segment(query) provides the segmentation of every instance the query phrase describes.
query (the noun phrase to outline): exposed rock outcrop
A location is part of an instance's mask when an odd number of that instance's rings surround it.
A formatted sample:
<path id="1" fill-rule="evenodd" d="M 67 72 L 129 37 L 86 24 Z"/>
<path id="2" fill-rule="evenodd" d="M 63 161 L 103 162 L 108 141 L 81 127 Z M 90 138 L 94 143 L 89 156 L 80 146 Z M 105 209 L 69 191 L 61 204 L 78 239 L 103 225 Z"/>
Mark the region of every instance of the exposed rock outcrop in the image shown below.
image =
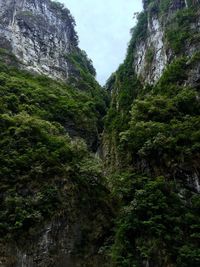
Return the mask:
<path id="1" fill-rule="evenodd" d="M 143 3 L 144 7 L 147 17 L 147 22 L 146 37 L 145 35 L 139 43 L 138 41 L 135 49 L 134 47 L 134 59 L 133 66 L 138 76 L 146 83 L 153 84 L 158 81 L 167 65 L 171 63 L 173 59 L 177 56 L 177 53 L 173 51 L 172 47 L 170 45 L 166 35 L 167 29 L 171 27 L 172 28 L 177 26 L 170 22 L 176 19 L 176 12 L 185 8 L 188 8 L 188 2 L 183 0 L 171 1 L 169 6 L 164 6 L 163 2 L 158 0 L 152 1 L 144 0 Z M 184 41 L 181 45 L 185 48 L 184 53 L 185 56 L 190 56 L 196 51 L 200 49 L 199 42 L 193 42 L 193 43 L 189 41 L 184 44 Z M 200 33 L 200 18 L 198 18 L 191 23 L 189 31 L 193 31 L 195 28 L 195 34 Z M 158 6 L 163 4 L 163 10 L 158 12 Z M 193 74 L 192 72 L 191 77 L 193 76 L 194 72 Z"/>
<path id="2" fill-rule="evenodd" d="M 113 245 L 113 266 L 167 267 L 200 266 L 200 257 L 199 244 L 197 240 L 199 223 L 200 163 L 199 142 L 200 116 L 200 37 L 200 1 L 164 0 L 144 0 L 144 11 L 138 15 L 138 23 L 132 30 L 132 35 L 125 60 L 107 82 L 106 87 L 111 94 L 111 103 L 110 108 L 105 118 L 105 127 L 103 137 L 103 153 L 105 165 L 105 169 L 111 178 L 109 182 L 114 193 L 122 199 L 121 212 L 118 216 Z"/>
<path id="3" fill-rule="evenodd" d="M 39 1 L 35 0 L 6 0 L 8 1 L 0 0 L 0 47 L 8 49 L 20 60 L 25 68 L 38 73 L 47 75 L 52 78 L 67 79 L 70 73 L 70 64 L 65 57 L 75 48 L 77 47 L 77 36 L 74 27 L 75 23 L 68 9 L 64 8 L 60 3 L 47 0 L 43 0 Z"/>
<path id="4" fill-rule="evenodd" d="M 39 231 L 37 235 L 33 239 L 29 238 L 18 246 L 16 242 L 4 244 L 0 244 L 0 267 L 9 267 L 13 266 L 18 267 L 63 267 L 75 267 L 90 266 L 101 267 L 105 266 L 103 262 L 103 257 L 93 253 L 92 249 L 88 247 L 88 249 L 84 256 L 76 252 L 78 246 L 82 252 L 81 244 L 83 237 L 83 229 L 85 224 L 90 223 L 86 215 L 88 211 L 85 211 L 86 213 L 79 214 L 79 220 L 73 222 L 71 219 L 71 214 L 68 216 L 64 214 L 54 219 Z"/>
<path id="5" fill-rule="evenodd" d="M 131 155 L 132 151 L 126 151 L 120 160 L 122 135 L 124 131 L 130 127 L 131 123 L 129 120 L 132 107 L 138 98 L 145 102 L 148 97 L 148 93 L 153 94 L 152 98 L 156 96 L 154 92 L 154 87 L 161 85 L 159 90 L 164 96 L 170 86 L 184 90 L 188 87 L 192 90 L 197 90 L 196 95 L 196 100 L 199 101 L 198 91 L 200 87 L 200 44 L 199 40 L 200 30 L 200 18 L 198 10 L 195 5 L 199 6 L 199 1 L 185 1 L 181 0 L 167 1 L 153 0 L 155 1 L 143 0 L 144 11 L 138 15 L 138 25 L 132 29 L 132 38 L 129 45 L 127 56 L 123 64 L 111 78 L 107 85 L 109 91 L 111 91 L 111 106 L 107 122 L 109 131 L 113 128 L 113 133 L 105 131 L 103 140 L 105 161 L 112 170 L 123 168 L 126 164 L 126 159 L 134 169 L 143 172 L 156 176 L 163 175 L 167 177 L 172 177 L 186 186 L 195 192 L 199 192 L 200 175 L 199 175 L 198 159 L 186 164 L 185 162 L 175 164 L 170 158 L 167 162 L 164 158 L 163 163 L 159 163 L 160 159 L 154 160 L 150 163 L 150 158 L 141 159 L 139 150 L 131 160 Z M 118 127 L 110 120 L 114 118 L 118 125 Z M 153 88 L 153 90 L 145 93 L 146 88 Z M 153 112 L 152 110 L 146 110 L 147 114 Z M 142 145 L 149 146 L 148 141 Z M 183 118 L 188 113 L 184 112 Z M 128 142 L 135 142 L 134 139 Z M 134 112 L 139 107 L 135 107 Z M 133 123 L 135 118 L 133 114 L 133 121 Z M 150 123 L 153 117 L 149 119 Z M 170 96 L 166 95 L 166 99 Z M 142 118 L 137 121 L 140 122 Z M 162 119 L 159 120 L 163 123 Z"/>
<path id="6" fill-rule="evenodd" d="M 100 86 L 95 80 L 95 70 L 85 52 L 80 50 L 78 46 L 78 38 L 74 28 L 75 22 L 68 9 L 57 1 L 43 0 L 0 0 L 0 74 L 1 92 L 3 107 L 0 111 L 1 134 L 3 130 L 3 116 L 13 119 L 21 115 L 41 123 L 35 131 L 23 136 L 31 139 L 27 149 L 25 144 L 14 146 L 24 154 L 30 149 L 30 157 L 14 169 L 15 175 L 15 182 L 10 183 L 12 175 L 11 167 L 7 172 L 7 179 L 3 173 L 7 166 L 0 172 L 4 179 L 0 186 L 0 267 L 55 267 L 104 266 L 99 259 L 98 251 L 103 243 L 105 228 L 109 230 L 110 222 L 110 209 L 105 206 L 105 198 L 110 194 L 102 184 L 102 177 L 98 159 L 94 162 L 98 165 L 93 166 L 94 157 L 90 151 L 96 152 L 98 145 L 98 133 L 102 128 L 101 120 L 105 111 L 104 92 Z M 45 132 L 42 141 L 37 141 L 44 124 L 51 128 L 53 137 L 45 149 L 45 141 L 49 136 L 49 131 Z M 54 142 L 57 137 L 64 143 L 61 154 L 57 153 L 58 146 Z M 7 199 L 13 199 L 11 210 L 15 215 L 8 215 Z M 55 164 L 60 166 L 49 175 L 49 167 L 43 167 L 47 162 L 51 167 Z M 12 157 L 11 149 L 5 149 L 1 147 L 7 158 Z M 18 169 L 23 168 L 26 178 L 22 181 Z M 42 205 L 40 201 L 43 196 L 47 204 L 42 211 L 40 209 Z M 36 174 L 29 176 L 31 167 L 35 168 Z M 37 146 L 43 147 L 42 152 L 36 153 Z M 72 151 L 68 146 L 67 136 L 73 147 Z M 72 159 L 78 150 L 78 159 Z M 44 171 L 44 177 L 40 180 L 36 173 L 42 176 Z M 33 154 L 38 155 L 40 159 L 32 158 Z M 19 198 L 21 203 L 25 208 L 19 208 Z M 47 149 L 51 147 L 54 152 L 50 153 Z M 13 160 L 17 161 L 19 157 L 15 155 Z M 98 195 L 101 196 L 102 201 L 98 202 Z M 21 128 L 21 122 L 15 128 Z M 6 104 L 8 99 L 12 106 Z M 48 193 L 56 197 L 52 199 Z M 43 77 L 34 73 L 48 76 Z M 40 155 L 44 152 L 47 157 Z M 51 155 L 55 159 L 50 161 Z M 27 168 L 29 160 L 31 166 Z M 0 154 L 1 161 L 4 156 Z M 33 127 L 31 121 L 29 127 Z M 32 208 L 27 206 L 34 204 Z M 38 219 L 32 219 L 35 215 Z M 85 152 L 89 153 L 87 158 Z M 5 161 L 2 165 L 6 165 Z"/>

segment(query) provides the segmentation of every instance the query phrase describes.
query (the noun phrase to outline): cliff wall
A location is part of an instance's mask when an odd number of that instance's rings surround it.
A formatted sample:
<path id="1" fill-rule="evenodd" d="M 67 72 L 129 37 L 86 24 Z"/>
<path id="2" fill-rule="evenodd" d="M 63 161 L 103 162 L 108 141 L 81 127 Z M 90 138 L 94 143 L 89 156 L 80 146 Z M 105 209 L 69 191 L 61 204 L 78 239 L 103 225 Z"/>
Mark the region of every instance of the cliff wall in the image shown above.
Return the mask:
<path id="1" fill-rule="evenodd" d="M 198 266 L 200 262 L 200 253 L 198 243 L 198 228 L 200 224 L 198 212 L 199 208 L 200 176 L 199 130 L 200 126 L 200 73 L 200 1 L 162 0 L 144 0 L 144 10 L 138 16 L 138 23 L 131 31 L 132 37 L 128 47 L 126 58 L 115 73 L 111 76 L 106 85 L 111 98 L 110 108 L 104 120 L 105 126 L 102 141 L 102 148 L 105 168 L 108 178 L 108 185 L 121 204 L 121 212 L 117 215 L 111 255 L 113 266 L 122 267 L 130 266 L 155 267 L 183 267 Z"/>
<path id="2" fill-rule="evenodd" d="M 198 15 L 196 18 L 192 16 L 188 19 L 186 8 L 187 10 L 190 6 L 189 2 L 181 0 L 179 1 L 144 1 L 144 11 L 146 15 L 145 35 L 139 40 L 134 48 L 134 54 L 133 67 L 137 75 L 146 83 L 153 84 L 158 81 L 167 65 L 171 63 L 174 59 L 182 54 L 189 57 L 194 53 L 200 49 L 198 39 L 198 35 L 200 31 L 200 20 Z M 182 9 L 185 10 L 185 21 L 181 24 L 182 28 L 180 31 L 178 17 Z M 193 72 L 190 77 L 194 80 L 199 77 L 195 77 Z M 184 33 L 184 26 L 187 26 L 187 33 Z M 196 35 L 196 41 L 194 40 Z"/>
<path id="3" fill-rule="evenodd" d="M 106 103 L 106 97 L 105 93 L 95 79 L 95 69 L 84 51 L 80 50 L 78 46 L 78 38 L 74 29 L 75 23 L 68 9 L 58 2 L 46 0 L 0 0 L 0 126 L 1 130 L 0 153 L 0 207 L 0 267 L 6 267 L 73 266 L 97 266 L 101 262 L 98 251 L 105 240 L 105 233 L 110 226 L 110 209 L 107 200 L 109 193 L 103 184 L 102 177 L 101 161 L 92 154 L 96 152 L 98 145 L 98 135 L 102 130 L 102 117 L 105 113 Z"/>
<path id="4" fill-rule="evenodd" d="M 0 46 L 9 50 L 21 61 L 25 68 L 38 73 L 46 75 L 53 78 L 66 79 L 69 77 L 70 69 L 70 63 L 66 58 L 71 51 L 77 47 L 78 38 L 74 29 L 75 23 L 68 9 L 64 8 L 61 3 L 44 0 L 39 1 L 35 0 L 10 0 L 6 1 L 0 0 Z"/>

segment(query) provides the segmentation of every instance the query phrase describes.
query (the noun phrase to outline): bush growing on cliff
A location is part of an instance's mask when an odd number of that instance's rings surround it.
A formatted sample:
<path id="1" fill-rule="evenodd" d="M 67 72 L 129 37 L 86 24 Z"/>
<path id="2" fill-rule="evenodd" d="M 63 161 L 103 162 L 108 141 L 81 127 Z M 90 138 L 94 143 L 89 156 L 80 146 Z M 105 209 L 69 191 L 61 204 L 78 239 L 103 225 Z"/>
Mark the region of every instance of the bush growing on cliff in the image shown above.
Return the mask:
<path id="1" fill-rule="evenodd" d="M 72 220 L 74 214 L 87 204 L 93 209 L 94 205 L 89 204 L 95 193 L 97 203 L 100 203 L 106 190 L 99 184 L 102 176 L 99 170 L 99 161 L 94 159 L 91 155 L 86 144 L 80 137 L 85 138 L 92 150 L 91 145 L 97 134 L 97 129 L 101 123 L 101 117 L 105 110 L 105 94 L 97 83 L 87 81 L 86 90 L 77 89 L 75 85 L 58 82 L 43 76 L 33 75 L 27 72 L 18 70 L 13 65 L 9 66 L 1 63 L 0 68 L 0 148 L 0 203 L 1 207 L 0 214 L 0 238 L 8 237 L 17 239 L 20 234 L 21 238 L 28 234 L 35 233 L 35 229 L 57 214 L 64 212 L 69 212 Z M 11 56 L 5 51 L 1 51 L 2 55 Z M 69 138 L 68 132 L 75 138 Z M 99 209 L 95 207 L 94 214 Z M 85 68 L 86 75 L 89 70 Z M 74 209 L 72 208 L 78 203 Z"/>
<path id="2" fill-rule="evenodd" d="M 191 58 L 179 57 L 172 62 L 166 69 L 157 84 L 153 86 L 142 87 L 139 81 L 134 85 L 131 78 L 127 75 L 131 70 L 134 77 L 132 66 L 125 63 L 120 69 L 126 70 L 119 81 L 117 71 L 111 85 L 112 91 L 112 100 L 110 109 L 106 118 L 106 133 L 112 134 L 108 142 L 111 178 L 109 180 L 109 185 L 115 197 L 117 197 L 121 206 L 121 212 L 116 221 L 115 235 L 111 250 L 112 264 L 117 267 L 142 266 L 164 266 L 189 267 L 193 266 L 197 267 L 200 263 L 199 236 L 199 195 L 195 192 L 198 188 L 188 183 L 188 177 L 199 172 L 200 148 L 200 106 L 198 85 L 196 88 L 186 85 L 189 73 L 193 65 L 199 61 L 198 52 Z M 122 105 L 125 98 L 130 100 L 129 104 Z M 127 114 L 126 120 L 123 120 L 123 113 Z M 133 54 L 129 54 L 128 59 L 132 58 Z M 112 161 L 118 161 L 115 166 Z M 161 175 L 162 177 L 154 178 Z"/>
<path id="3" fill-rule="evenodd" d="M 198 168 L 200 148 L 200 111 L 198 90 L 180 85 L 185 75 L 184 71 L 170 74 L 172 69 L 166 71 L 158 84 L 147 95 L 139 94 L 136 100 L 134 100 L 130 114 L 131 118 L 126 130 L 120 133 L 120 137 L 115 144 L 118 148 L 118 157 L 122 156 L 123 165 L 118 165 L 118 170 L 130 169 L 130 174 L 119 173 L 116 179 L 111 180 L 110 185 L 115 196 L 120 198 L 122 209 L 116 224 L 114 243 L 111 251 L 113 266 L 125 267 L 132 266 L 138 267 L 147 264 L 154 266 L 155 262 L 159 266 L 167 266 L 173 264 L 178 267 L 185 266 L 185 267 L 196 266 L 200 265 L 200 251 L 198 247 L 199 237 L 198 233 L 200 224 L 199 217 L 199 196 L 187 189 L 187 176 L 180 175 L 174 184 L 175 172 L 176 168 L 187 166 Z M 153 178 L 153 175 L 145 178 L 145 173 L 156 173 L 165 174 L 167 178 Z M 113 130 L 120 132 L 120 128 L 112 124 Z M 180 188 L 184 188 L 180 196 L 179 192 Z M 142 173 L 133 175 L 136 170 Z M 177 185 L 182 182 L 182 186 Z"/>
<path id="4" fill-rule="evenodd" d="M 106 108 L 106 95 L 97 83 L 87 81 L 87 83 L 83 80 L 84 88 L 81 88 L 81 80 L 80 83 L 80 90 L 69 84 L 67 85 L 60 82 L 53 81 L 47 77 L 37 76 L 32 76 L 28 73 L 9 69 L 7 67 L 2 65 L 1 67 L 0 80 L 0 87 L 1 105 L 0 109 L 1 113 L 10 113 L 15 114 L 24 111 L 31 115 L 36 116 L 49 121 L 55 121 L 67 128 L 69 124 L 73 126 L 78 134 L 84 128 L 89 137 L 91 132 L 95 133 L 102 116 L 105 112 Z M 80 80 L 85 78 L 83 77 L 79 78 Z M 86 76 L 87 74 L 87 70 L 85 70 Z"/>
<path id="5" fill-rule="evenodd" d="M 200 262 L 200 251 L 198 247 L 198 226 L 200 222 L 198 214 L 199 212 L 199 198 L 191 197 L 192 204 L 190 205 L 180 199 L 175 189 L 173 184 L 167 183 L 161 176 L 155 179 L 147 178 L 140 176 L 135 176 L 128 188 L 132 195 L 132 200 L 124 206 L 118 219 L 116 229 L 115 243 L 112 249 L 113 266 L 118 266 L 123 267 L 134 266 L 138 267 L 149 263 L 151 267 L 155 262 L 159 266 L 166 266 L 175 263 L 177 267 L 186 266 L 198 266 Z"/>
<path id="6" fill-rule="evenodd" d="M 45 121 L 22 112 L 16 115 L 12 115 L 4 114 L 0 116 L 1 139 L 0 142 L 1 149 L 0 153 L 1 199 L 0 228 L 1 236 L 10 233 L 18 235 L 18 230 L 22 232 L 27 230 L 50 217 L 57 209 L 61 210 L 65 208 L 68 209 L 74 200 L 75 196 L 75 192 L 81 184 L 90 187 L 92 182 L 94 191 L 96 177 L 100 177 L 100 172 L 95 169 L 87 175 L 89 169 L 86 163 L 90 159 L 91 164 L 95 166 L 95 162 L 89 154 L 86 145 L 81 141 L 73 141 L 65 134 L 65 130 L 58 124 Z M 67 195 L 71 195 L 70 199 Z"/>
<path id="7" fill-rule="evenodd" d="M 199 35 L 197 30 L 196 27 L 191 27 L 192 23 L 193 25 L 197 24 L 198 14 L 194 8 L 194 7 L 191 8 L 179 10 L 176 14 L 173 19 L 171 19 L 168 26 L 166 30 L 166 39 L 168 40 L 169 44 L 169 45 L 175 53 L 176 54 L 181 54 L 184 50 L 187 44 L 193 43 L 194 42 L 199 41 Z"/>
<path id="8" fill-rule="evenodd" d="M 49 4 L 51 9 L 52 9 L 57 11 L 57 16 L 66 21 L 67 19 L 72 26 L 70 30 L 71 30 L 71 41 L 75 44 L 73 45 L 78 46 L 79 39 L 78 38 L 77 32 L 75 30 L 76 23 L 74 18 L 71 14 L 68 8 L 65 8 L 64 4 L 63 4 L 58 1 L 56 1 L 50 0 Z"/>

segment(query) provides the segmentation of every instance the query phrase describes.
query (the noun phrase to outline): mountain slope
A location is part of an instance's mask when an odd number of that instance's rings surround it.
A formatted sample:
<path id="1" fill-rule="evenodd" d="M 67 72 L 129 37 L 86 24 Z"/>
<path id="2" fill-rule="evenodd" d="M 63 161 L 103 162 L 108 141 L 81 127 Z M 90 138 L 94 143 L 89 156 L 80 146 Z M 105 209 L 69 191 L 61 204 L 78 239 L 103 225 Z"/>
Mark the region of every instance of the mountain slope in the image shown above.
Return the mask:
<path id="1" fill-rule="evenodd" d="M 68 10 L 57 2 L 47 1 L 19 0 L 15 1 L 0 1 L 1 12 L 0 55 L 0 148 L 0 203 L 1 207 L 0 216 L 0 266 L 52 266 L 64 264 L 81 264 L 81 266 L 93 266 L 94 262 L 99 262 L 98 251 L 110 226 L 110 219 L 112 212 L 109 193 L 103 184 L 101 161 L 92 154 L 98 149 L 98 136 L 102 129 L 102 118 L 105 114 L 106 108 L 106 94 L 95 80 L 95 71 L 85 52 L 80 50 L 77 45 L 77 38 L 74 28 L 74 22 Z"/>
<path id="2" fill-rule="evenodd" d="M 108 176 L 108 183 L 113 193 L 119 200 L 120 213 L 116 221 L 115 235 L 111 253 L 113 266 L 148 266 L 152 267 L 187 266 L 199 266 L 200 262 L 199 239 L 199 221 L 200 165 L 200 131 L 200 124 L 199 79 L 200 75 L 199 18 L 199 1 L 144 1 L 144 11 L 138 15 L 138 25 L 132 29 L 132 36 L 125 61 L 111 77 L 106 86 L 111 95 L 111 106 L 105 118 L 105 127 L 103 138 L 104 161 Z"/>
<path id="3" fill-rule="evenodd" d="M 96 81 L 94 67 L 84 51 L 79 50 L 77 35 L 74 29 L 74 21 L 69 11 L 57 2 L 46 0 L 10 0 L 5 2 L 0 0 L 0 48 L 0 167 L 0 267 L 20 266 L 33 267 L 61 266 L 110 267 L 196 267 L 200 265 L 199 235 L 200 217 L 200 175 L 200 104 L 199 100 L 200 76 L 200 5 L 199 0 L 143 0 L 145 10 L 139 14 L 137 26 L 131 30 L 132 36 L 124 63 L 111 76 L 103 91 Z"/>
<path id="4" fill-rule="evenodd" d="M 25 1 L 19 0 L 3 1 L 0 1 L 1 13 L 0 11 L 1 31 L 0 30 L 1 39 L 0 44 L 2 48 L 5 48 L 14 53 L 16 57 L 22 61 L 26 68 L 27 68 L 38 73 L 45 74 L 51 77 L 66 79 L 70 74 L 71 67 L 64 57 L 77 48 L 78 42 L 78 38 L 74 28 L 75 22 L 68 9 L 64 8 L 62 4 L 48 0 L 36 1 L 38 0 L 32 1 L 27 0 Z"/>

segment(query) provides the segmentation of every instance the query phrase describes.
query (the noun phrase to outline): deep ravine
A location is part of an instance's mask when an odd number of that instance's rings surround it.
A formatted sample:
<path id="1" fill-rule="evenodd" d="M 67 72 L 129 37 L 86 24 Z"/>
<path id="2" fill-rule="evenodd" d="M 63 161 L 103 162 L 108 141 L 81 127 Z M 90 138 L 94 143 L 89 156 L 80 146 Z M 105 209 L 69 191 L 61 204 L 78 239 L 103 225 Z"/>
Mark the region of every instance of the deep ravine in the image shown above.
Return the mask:
<path id="1" fill-rule="evenodd" d="M 107 81 L 105 88 L 101 88 L 95 79 L 95 70 L 86 53 L 79 48 L 77 34 L 74 28 L 75 21 L 68 9 L 58 2 L 47 0 L 0 0 L 0 179 L 0 267 L 165 267 L 200 267 L 199 237 L 200 217 L 200 95 L 200 4 L 199 0 L 143 0 L 144 10 L 138 16 L 138 23 L 131 31 L 131 37 L 125 60 Z"/>

